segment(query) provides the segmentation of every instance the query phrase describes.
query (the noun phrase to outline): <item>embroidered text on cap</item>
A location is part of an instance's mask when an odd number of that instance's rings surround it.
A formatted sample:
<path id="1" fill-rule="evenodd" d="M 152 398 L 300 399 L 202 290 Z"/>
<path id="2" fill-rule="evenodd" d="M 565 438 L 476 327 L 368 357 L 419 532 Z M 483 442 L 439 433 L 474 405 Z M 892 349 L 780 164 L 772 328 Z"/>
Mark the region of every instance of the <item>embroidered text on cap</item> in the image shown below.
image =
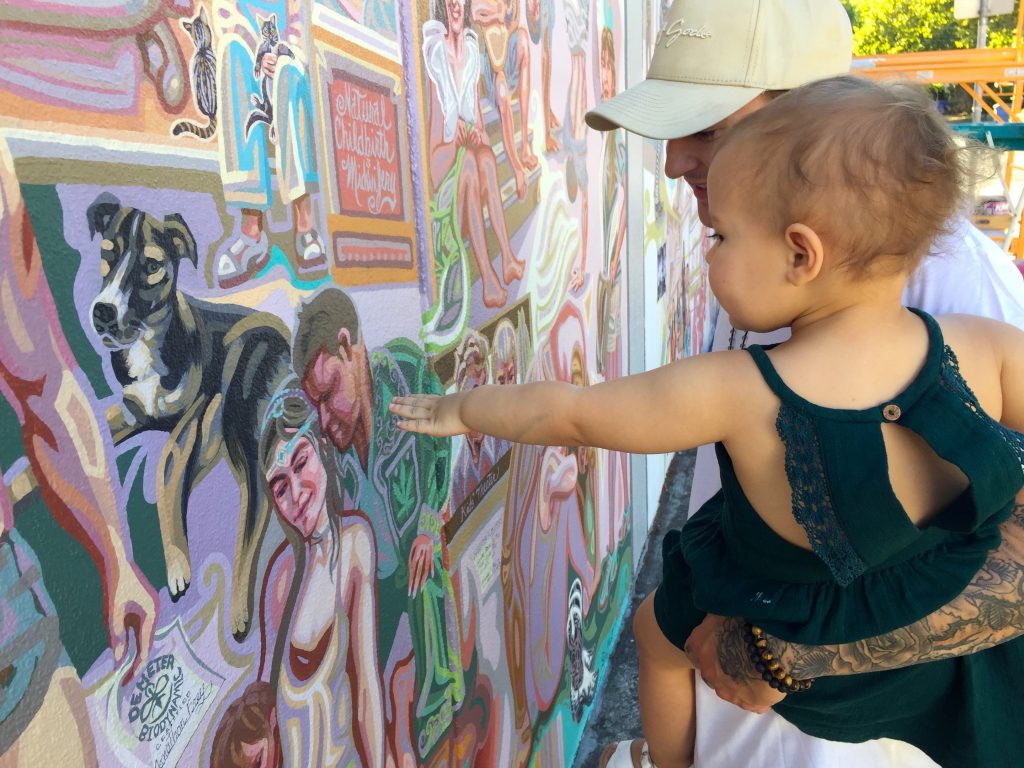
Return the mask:
<path id="1" fill-rule="evenodd" d="M 712 34 L 704 24 L 699 28 L 685 26 L 685 20 L 681 17 L 664 29 L 662 33 L 662 37 L 665 41 L 664 45 L 667 49 L 681 37 L 688 37 L 704 39 L 710 38 Z"/>

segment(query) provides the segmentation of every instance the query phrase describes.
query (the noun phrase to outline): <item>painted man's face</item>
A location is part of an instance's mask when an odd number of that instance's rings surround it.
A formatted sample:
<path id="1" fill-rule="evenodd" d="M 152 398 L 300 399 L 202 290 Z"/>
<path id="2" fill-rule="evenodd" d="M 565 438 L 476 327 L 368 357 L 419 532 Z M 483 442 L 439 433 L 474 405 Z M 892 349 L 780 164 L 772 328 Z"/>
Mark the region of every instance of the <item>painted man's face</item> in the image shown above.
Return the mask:
<path id="1" fill-rule="evenodd" d="M 465 21 L 463 17 L 464 9 L 464 0 L 446 0 L 446 7 L 449 25 L 449 29 L 455 34 L 459 34 L 463 29 Z"/>
<path id="2" fill-rule="evenodd" d="M 464 392 L 477 387 L 488 383 L 488 376 L 486 365 L 475 356 L 466 362 L 466 373 L 464 381 Z M 466 439 L 474 462 L 479 462 L 485 436 L 483 433 L 471 431 L 466 433 Z"/>
<path id="3" fill-rule="evenodd" d="M 346 452 L 351 445 L 359 417 L 359 379 L 349 349 L 341 348 L 336 356 L 322 349 L 313 359 L 308 367 L 302 382 L 306 394 L 317 407 L 322 433 L 330 439 L 339 452 Z"/>
<path id="4" fill-rule="evenodd" d="M 586 380 L 583 360 L 579 347 L 574 348 L 571 361 L 570 376 L 571 383 L 576 386 L 586 386 Z"/>
<path id="5" fill-rule="evenodd" d="M 602 50 L 600 56 L 600 72 L 601 80 L 602 100 L 606 101 L 612 98 L 615 94 L 616 85 L 615 80 L 614 63 L 612 55 L 607 50 Z"/>
<path id="6" fill-rule="evenodd" d="M 517 371 L 517 365 L 514 357 L 510 357 L 509 359 L 496 361 L 495 370 L 495 383 L 499 385 L 510 385 L 516 383 Z"/>

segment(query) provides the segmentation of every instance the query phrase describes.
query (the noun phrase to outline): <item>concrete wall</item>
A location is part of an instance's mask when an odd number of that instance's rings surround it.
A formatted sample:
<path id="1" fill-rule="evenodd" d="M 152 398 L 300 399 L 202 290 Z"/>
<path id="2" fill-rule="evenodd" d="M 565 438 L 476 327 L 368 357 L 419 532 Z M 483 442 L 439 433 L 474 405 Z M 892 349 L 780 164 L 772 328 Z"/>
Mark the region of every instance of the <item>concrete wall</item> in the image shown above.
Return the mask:
<path id="1" fill-rule="evenodd" d="M 632 491 L 629 458 L 605 451 L 515 446 L 476 435 L 444 441 L 400 433 L 384 410 L 391 395 L 544 379 L 598 383 L 699 348 L 705 311 L 697 244 L 690 203 L 656 174 L 656 148 L 584 128 L 584 110 L 624 86 L 627 53 L 645 55 L 660 8 L 626 19 L 622 0 L 111 0 L 11 0 L 0 11 L 0 345 L 0 509 L 4 531 L 0 547 L 0 754 L 24 765 L 467 765 L 570 765 L 606 657 L 620 628 L 656 470 Z M 665 265 L 664 291 L 653 277 Z"/>

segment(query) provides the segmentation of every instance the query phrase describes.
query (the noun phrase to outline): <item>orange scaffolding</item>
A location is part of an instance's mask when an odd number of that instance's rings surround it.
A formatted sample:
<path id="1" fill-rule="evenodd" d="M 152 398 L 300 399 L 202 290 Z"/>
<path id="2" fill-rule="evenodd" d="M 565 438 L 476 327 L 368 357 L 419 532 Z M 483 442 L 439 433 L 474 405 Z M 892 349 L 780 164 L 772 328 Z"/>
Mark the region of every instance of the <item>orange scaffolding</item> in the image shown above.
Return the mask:
<path id="1" fill-rule="evenodd" d="M 905 77 L 931 84 L 956 84 L 967 91 L 996 124 L 1021 123 L 1024 94 L 1024 2 L 1018 12 L 1014 46 L 1010 48 L 969 49 L 863 56 L 854 58 L 853 72 L 874 79 Z M 1009 191 L 1013 172 L 1024 168 L 1015 164 L 1015 151 L 1006 151 L 1002 181 L 1011 214 L 1003 217 L 975 216 L 975 223 L 988 231 L 996 231 L 1004 249 L 1018 259 L 1024 258 L 1024 238 L 1019 237 L 1022 213 L 1024 209 L 1024 194 L 1015 201 Z M 985 123 L 962 127 L 972 134 L 986 136 Z M 1010 84 L 1013 89 L 1009 104 L 996 88 Z M 989 131 L 987 138 L 991 146 L 1001 146 Z"/>

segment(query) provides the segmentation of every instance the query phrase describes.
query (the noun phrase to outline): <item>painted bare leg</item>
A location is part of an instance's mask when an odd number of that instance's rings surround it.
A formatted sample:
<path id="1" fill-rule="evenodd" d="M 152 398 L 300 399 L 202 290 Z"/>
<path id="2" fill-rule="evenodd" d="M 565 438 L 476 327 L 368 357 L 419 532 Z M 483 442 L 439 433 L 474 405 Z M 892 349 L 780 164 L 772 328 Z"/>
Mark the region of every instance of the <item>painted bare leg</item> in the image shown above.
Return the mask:
<path id="1" fill-rule="evenodd" d="M 503 307 L 507 300 L 507 291 L 502 287 L 488 255 L 483 219 L 478 170 L 472 155 L 466 155 L 459 181 L 459 192 L 458 205 L 462 215 L 462 230 L 468 234 L 481 279 L 484 305 L 491 308 Z"/>
<path id="2" fill-rule="evenodd" d="M 549 31 L 545 31 L 543 39 L 541 53 L 543 102 L 545 112 L 545 128 L 546 150 L 550 152 L 558 152 L 559 144 L 553 135 L 561 128 L 561 124 L 550 105 L 551 55 Z"/>
<path id="3" fill-rule="evenodd" d="M 517 197 L 521 200 L 525 198 L 527 189 L 526 174 L 516 146 L 513 118 L 507 81 L 504 72 L 497 72 L 495 87 L 495 94 L 501 123 L 503 143 L 515 178 Z"/>
<path id="4" fill-rule="evenodd" d="M 54 672 L 41 707 L 18 738 L 0 758 L 0 768 L 28 768 L 41 765 L 80 766 L 91 768 L 97 765 L 96 751 L 81 683 L 71 667 L 63 666 Z"/>
<path id="5" fill-rule="evenodd" d="M 525 269 L 525 262 L 515 256 L 508 234 L 502 201 L 498 184 L 496 162 L 492 153 L 488 148 L 485 153 L 481 152 L 477 163 L 481 173 L 481 186 L 491 221 L 491 227 L 497 238 L 501 252 L 503 275 L 506 285 L 521 278 Z"/>
<path id="6" fill-rule="evenodd" d="M 518 97 L 519 101 L 521 128 L 521 158 L 524 168 L 528 171 L 534 171 L 539 165 L 538 160 L 531 148 L 529 138 L 529 110 L 531 94 L 530 83 L 530 58 L 526 28 L 521 27 L 515 32 L 519 37 L 520 64 Z"/>

